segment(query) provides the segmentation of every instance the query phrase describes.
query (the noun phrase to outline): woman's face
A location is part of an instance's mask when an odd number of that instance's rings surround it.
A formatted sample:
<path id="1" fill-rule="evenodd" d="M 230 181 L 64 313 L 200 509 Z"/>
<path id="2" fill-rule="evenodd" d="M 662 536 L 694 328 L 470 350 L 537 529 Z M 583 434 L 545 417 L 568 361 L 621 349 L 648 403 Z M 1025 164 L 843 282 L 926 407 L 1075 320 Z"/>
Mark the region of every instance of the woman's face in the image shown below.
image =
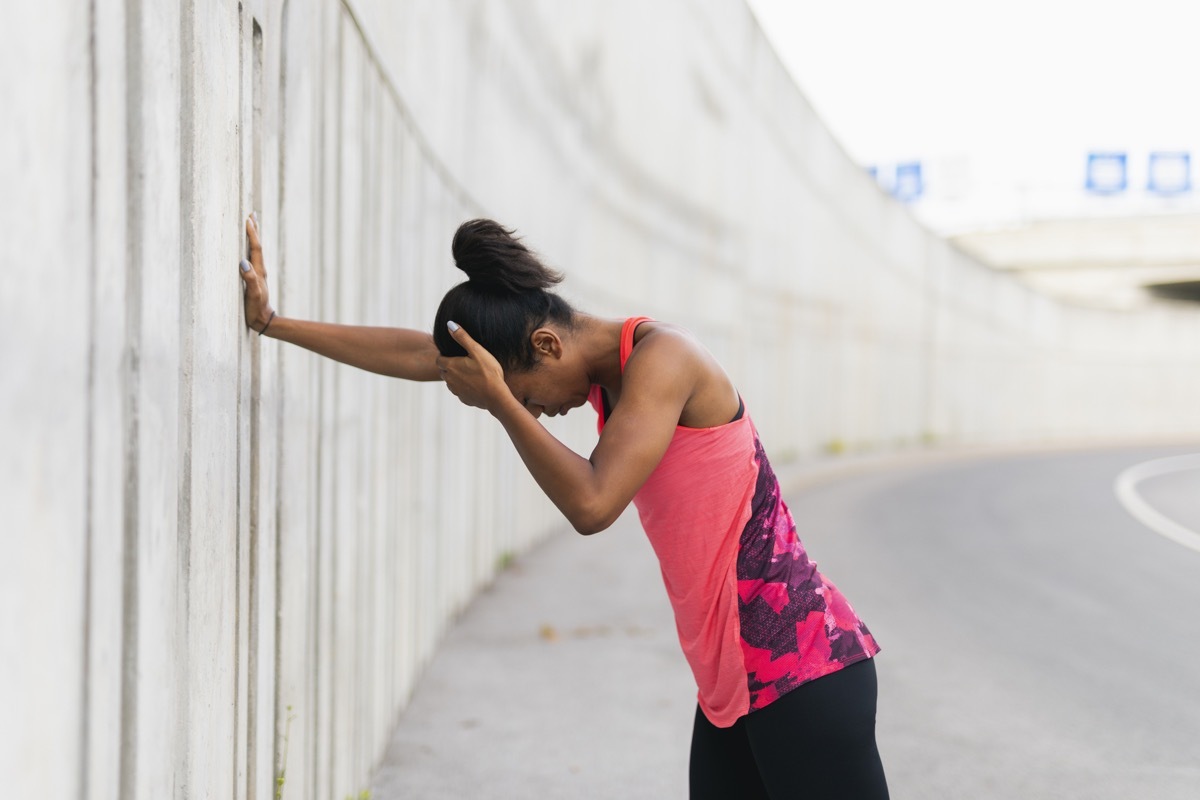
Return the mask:
<path id="1" fill-rule="evenodd" d="M 540 358 L 534 369 L 518 372 L 506 372 L 505 381 L 513 395 L 536 418 L 544 413 L 551 417 L 562 415 L 587 403 L 591 387 L 585 365 L 577 363 L 572 354 L 558 337 L 538 337 L 544 329 L 539 329 L 534 335 L 534 347 Z"/>
<path id="2" fill-rule="evenodd" d="M 513 394 L 536 419 L 544 413 L 552 417 L 566 414 L 570 410 L 586 404 L 591 387 L 584 374 L 582 381 L 562 368 L 559 363 L 541 365 L 525 372 L 506 374 L 505 381 Z"/>

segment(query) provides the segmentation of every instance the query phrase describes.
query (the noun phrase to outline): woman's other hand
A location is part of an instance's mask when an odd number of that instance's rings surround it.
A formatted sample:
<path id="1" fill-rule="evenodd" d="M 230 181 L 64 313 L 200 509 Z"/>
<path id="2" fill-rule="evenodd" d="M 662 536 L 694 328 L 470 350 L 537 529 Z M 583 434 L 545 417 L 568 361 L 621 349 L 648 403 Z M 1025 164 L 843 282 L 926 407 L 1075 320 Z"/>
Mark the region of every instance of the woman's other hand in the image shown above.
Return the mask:
<path id="1" fill-rule="evenodd" d="M 249 243 L 249 260 L 243 260 L 240 265 L 241 276 L 244 284 L 244 307 L 245 321 L 248 327 L 257 332 L 262 331 L 275 312 L 270 303 L 266 279 L 267 275 L 255 216 L 253 214 L 246 219 L 246 231 Z"/>
<path id="2" fill-rule="evenodd" d="M 465 404 L 491 411 L 498 403 L 511 394 L 504 380 L 504 374 L 501 365 L 485 348 L 474 341 L 462 327 L 452 322 L 448 324 L 452 337 L 468 352 L 466 357 L 454 357 L 438 356 L 436 363 L 449 390 Z"/>

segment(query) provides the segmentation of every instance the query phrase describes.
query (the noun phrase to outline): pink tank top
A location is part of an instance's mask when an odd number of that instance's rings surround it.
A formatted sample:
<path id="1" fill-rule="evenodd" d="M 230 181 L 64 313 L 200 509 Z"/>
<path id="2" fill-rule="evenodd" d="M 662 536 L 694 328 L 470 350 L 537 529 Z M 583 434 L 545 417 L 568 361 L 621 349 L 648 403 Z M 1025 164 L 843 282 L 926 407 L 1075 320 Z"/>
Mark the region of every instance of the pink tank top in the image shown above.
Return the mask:
<path id="1" fill-rule="evenodd" d="M 644 529 L 659 560 L 663 579 L 675 616 L 679 641 L 697 682 L 699 707 L 714 725 L 728 728 L 741 716 L 765 706 L 793 688 L 878 653 L 880 647 L 837 588 L 822 576 L 796 536 L 796 526 L 747 412 L 733 422 L 710 428 L 677 427 L 666 453 L 634 499 Z M 621 371 L 633 350 L 635 328 L 649 318 L 628 318 L 621 331 Z M 603 431 L 605 412 L 602 388 L 594 385 L 589 398 L 599 414 L 598 428 Z"/>

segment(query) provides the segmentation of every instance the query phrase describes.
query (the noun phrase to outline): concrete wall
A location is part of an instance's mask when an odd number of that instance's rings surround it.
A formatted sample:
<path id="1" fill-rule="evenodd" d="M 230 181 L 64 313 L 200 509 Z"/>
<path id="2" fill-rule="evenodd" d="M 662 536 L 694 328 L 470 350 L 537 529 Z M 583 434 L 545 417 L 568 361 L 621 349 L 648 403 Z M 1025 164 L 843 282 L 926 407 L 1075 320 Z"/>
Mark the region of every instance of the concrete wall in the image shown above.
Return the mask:
<path id="1" fill-rule="evenodd" d="M 924 232 L 846 159 L 791 83 L 738 0 L 570 3 L 547 0 L 245 0 L 53 0 L 6 4 L 0 14 L 0 169 L 6 234 L 0 242 L 0 553 L 0 785 L 7 796 L 60 798 L 273 797 L 339 799 L 361 788 L 440 633 L 509 554 L 562 527 L 488 417 L 457 405 L 440 386 L 412 386 L 355 371 L 246 333 L 237 272 L 244 214 L 259 209 L 275 301 L 285 315 L 427 328 L 440 295 L 458 279 L 448 255 L 451 232 L 463 218 L 486 213 L 521 229 L 549 261 L 568 270 L 567 295 L 596 314 L 646 313 L 693 327 L 731 370 L 774 457 L 782 462 L 832 445 L 886 447 L 922 441 L 986 441 L 1200 433 L 1200 317 L 1180 311 L 1129 314 L 1064 307 L 982 267 Z M 555 429 L 586 453 L 592 423 L 578 414 Z"/>

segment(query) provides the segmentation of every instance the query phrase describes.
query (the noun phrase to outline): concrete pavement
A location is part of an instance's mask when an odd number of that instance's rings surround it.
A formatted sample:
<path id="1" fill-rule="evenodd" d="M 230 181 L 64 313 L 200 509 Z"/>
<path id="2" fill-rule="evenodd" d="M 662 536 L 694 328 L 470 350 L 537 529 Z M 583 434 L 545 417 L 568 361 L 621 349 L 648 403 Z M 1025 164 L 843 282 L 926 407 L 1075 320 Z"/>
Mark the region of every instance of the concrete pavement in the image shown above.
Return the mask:
<path id="1" fill-rule="evenodd" d="M 653 552 L 638 525 L 635 513 L 627 513 L 612 529 L 588 538 L 566 531 L 517 560 L 471 606 L 440 647 L 393 736 L 388 753 L 373 783 L 373 799 L 458 798 L 683 797 L 695 688 L 675 635 L 674 623 Z"/>

